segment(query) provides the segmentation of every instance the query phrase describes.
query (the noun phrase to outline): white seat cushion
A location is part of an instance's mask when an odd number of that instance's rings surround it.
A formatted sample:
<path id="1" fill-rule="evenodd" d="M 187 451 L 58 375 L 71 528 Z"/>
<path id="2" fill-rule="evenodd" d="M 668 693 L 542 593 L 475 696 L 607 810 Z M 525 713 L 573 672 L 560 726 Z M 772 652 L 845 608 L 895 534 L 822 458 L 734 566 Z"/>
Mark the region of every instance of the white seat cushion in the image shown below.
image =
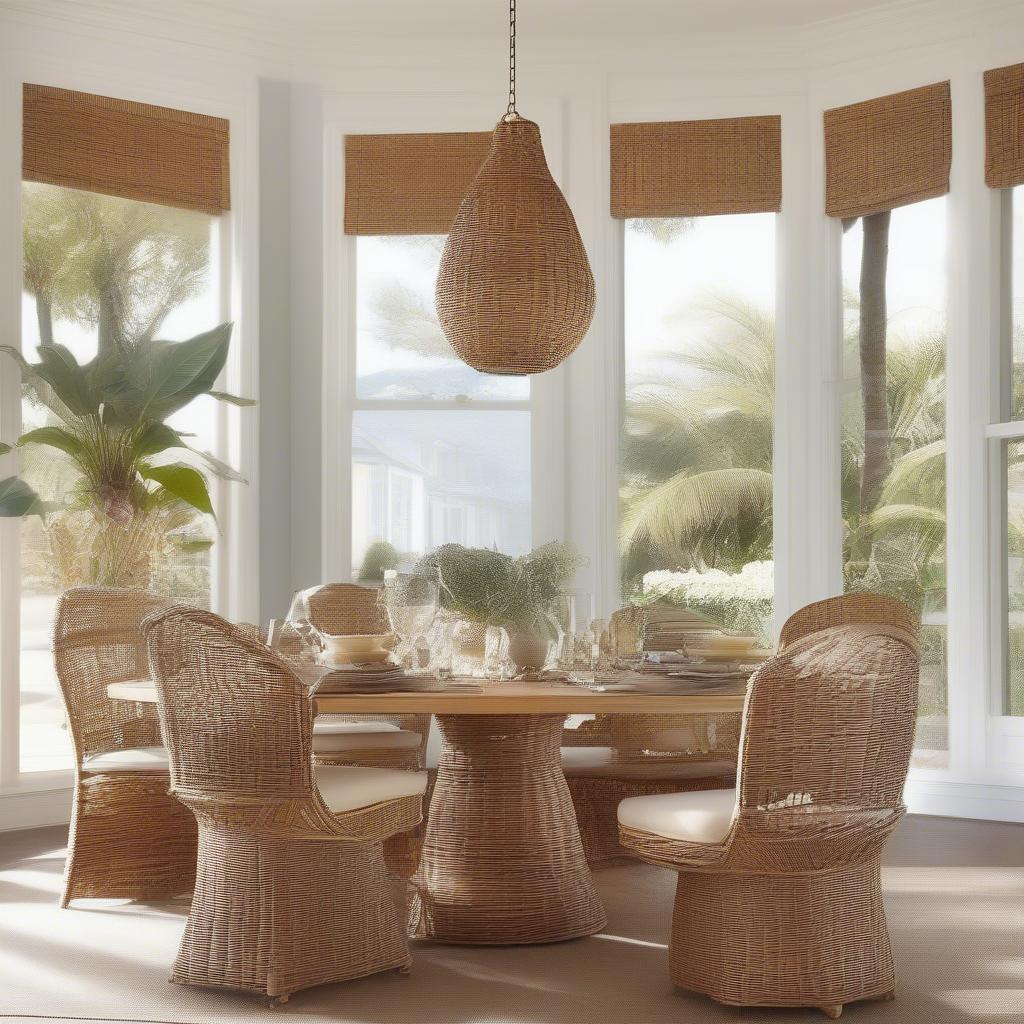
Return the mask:
<path id="1" fill-rule="evenodd" d="M 418 733 L 394 728 L 388 731 L 375 732 L 361 731 L 350 732 L 340 731 L 318 732 L 314 726 L 312 745 L 314 752 L 335 752 L 353 750 L 416 750 L 420 745 L 422 740 Z"/>
<path id="2" fill-rule="evenodd" d="M 315 769 L 316 782 L 324 802 L 332 812 L 339 813 L 373 805 L 383 801 L 424 794 L 427 780 L 427 773 L 377 768 L 317 765 Z"/>
<path id="3" fill-rule="evenodd" d="M 146 746 L 148 747 L 128 748 L 91 755 L 83 759 L 82 769 L 90 772 L 149 771 L 168 773 L 169 769 L 168 751 L 162 746 Z"/>
<path id="4" fill-rule="evenodd" d="M 712 844 L 721 842 L 729 833 L 736 805 L 736 789 L 719 789 L 685 793 L 632 797 L 621 801 L 618 808 L 618 822 L 622 825 L 635 830 L 650 833 L 668 838 L 697 843 Z"/>
<path id="5" fill-rule="evenodd" d="M 737 767 L 733 762 L 725 760 L 707 761 L 670 760 L 656 755 L 648 756 L 638 755 L 619 761 L 615 749 L 607 747 L 562 747 L 561 754 L 563 771 L 568 778 L 675 779 L 693 779 L 734 776 Z"/>
<path id="6" fill-rule="evenodd" d="M 353 734 L 360 733 L 377 734 L 385 732 L 399 732 L 399 727 L 393 723 L 384 721 L 360 720 L 353 720 L 331 717 L 318 717 L 314 719 L 313 730 L 314 735 L 335 734 Z"/>

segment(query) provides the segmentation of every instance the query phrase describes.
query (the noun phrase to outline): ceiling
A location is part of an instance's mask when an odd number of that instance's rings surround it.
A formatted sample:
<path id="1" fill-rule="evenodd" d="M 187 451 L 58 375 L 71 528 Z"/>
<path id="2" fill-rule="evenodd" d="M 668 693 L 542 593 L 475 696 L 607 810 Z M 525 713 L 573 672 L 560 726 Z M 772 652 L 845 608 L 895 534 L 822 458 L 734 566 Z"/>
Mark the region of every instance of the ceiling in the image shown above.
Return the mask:
<path id="1" fill-rule="evenodd" d="M 506 30 L 509 0 L 134 0 L 130 8 L 151 13 L 235 26 L 254 34 L 278 30 L 288 33 L 388 35 L 398 37 L 489 35 Z M 908 0 L 517 0 L 520 32 L 554 36 L 649 35 L 784 29 L 878 8 L 906 6 Z M 117 4 L 99 0 L 94 6 L 110 8 Z"/>

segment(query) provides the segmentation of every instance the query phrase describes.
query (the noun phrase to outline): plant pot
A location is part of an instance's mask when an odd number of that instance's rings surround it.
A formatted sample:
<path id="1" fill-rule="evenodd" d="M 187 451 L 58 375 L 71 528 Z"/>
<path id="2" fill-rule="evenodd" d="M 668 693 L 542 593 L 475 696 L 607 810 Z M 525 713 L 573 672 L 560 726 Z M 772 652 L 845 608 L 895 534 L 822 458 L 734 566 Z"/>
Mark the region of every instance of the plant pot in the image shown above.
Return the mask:
<path id="1" fill-rule="evenodd" d="M 546 662 L 548 647 L 548 640 L 529 632 L 517 632 L 510 634 L 509 647 L 509 658 L 519 672 L 533 672 L 540 671 Z"/>
<path id="2" fill-rule="evenodd" d="M 486 650 L 486 629 L 484 625 L 466 620 L 462 620 L 455 627 L 452 634 L 457 654 L 464 658 L 484 659 Z"/>

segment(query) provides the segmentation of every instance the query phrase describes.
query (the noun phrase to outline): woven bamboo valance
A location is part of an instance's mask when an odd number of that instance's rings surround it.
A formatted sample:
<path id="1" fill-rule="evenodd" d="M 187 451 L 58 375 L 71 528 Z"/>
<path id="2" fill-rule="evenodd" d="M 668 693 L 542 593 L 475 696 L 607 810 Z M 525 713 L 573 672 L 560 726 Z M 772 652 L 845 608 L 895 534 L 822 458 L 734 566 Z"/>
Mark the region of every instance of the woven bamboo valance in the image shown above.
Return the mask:
<path id="1" fill-rule="evenodd" d="M 866 216 L 948 193 L 951 152 L 951 114 L 949 81 L 824 111 L 826 182 L 825 208 L 827 215 L 844 218 Z"/>
<path id="2" fill-rule="evenodd" d="M 994 188 L 1009 188 L 1024 184 L 1024 63 L 989 70 L 984 73 L 986 150 L 985 167 L 986 184 Z"/>
<path id="3" fill-rule="evenodd" d="M 368 135 L 345 136 L 345 233 L 358 235 L 447 234 L 462 200 L 473 181 L 491 146 L 492 132 Z"/>
<path id="4" fill-rule="evenodd" d="M 611 126 L 611 212 L 613 217 L 684 217 L 779 211 L 781 204 L 781 118 L 775 115 L 694 121 L 615 124 Z"/>
<path id="5" fill-rule="evenodd" d="M 229 122 L 223 119 L 186 111 L 27 83 L 23 88 L 23 179 L 101 193 L 129 199 L 216 214 L 230 210 L 229 163 Z"/>

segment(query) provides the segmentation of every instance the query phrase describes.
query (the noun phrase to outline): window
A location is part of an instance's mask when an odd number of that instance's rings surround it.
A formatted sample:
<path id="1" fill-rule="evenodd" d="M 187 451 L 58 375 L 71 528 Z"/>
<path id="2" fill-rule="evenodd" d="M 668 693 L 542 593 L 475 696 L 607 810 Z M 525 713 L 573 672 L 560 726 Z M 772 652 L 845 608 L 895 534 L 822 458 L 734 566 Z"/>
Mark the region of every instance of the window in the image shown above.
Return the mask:
<path id="1" fill-rule="evenodd" d="M 24 290 L 22 308 L 22 353 L 34 362 L 44 344 L 63 343 L 83 365 L 99 353 L 141 345 L 153 337 L 184 340 L 220 323 L 221 295 L 216 263 L 220 220 L 207 214 L 27 181 L 23 186 Z M 211 525 L 177 507 L 154 519 L 152 527 L 140 532 L 100 523 L 89 509 L 66 501 L 79 478 L 50 448 L 27 446 L 21 456 L 21 474 L 45 500 L 66 505 L 45 520 L 31 517 L 21 522 L 20 770 L 26 772 L 71 768 L 72 752 L 54 672 L 50 641 L 57 597 L 67 587 L 107 582 L 116 556 L 116 583 L 143 587 L 203 606 L 211 605 Z M 217 402 L 202 396 L 170 418 L 170 426 L 192 436 L 193 447 L 212 452 L 220 449 Z M 53 424 L 53 413 L 26 395 L 22 404 L 22 430 Z"/>
<path id="2" fill-rule="evenodd" d="M 915 765 L 945 768 L 948 748 L 946 649 L 945 436 L 946 414 L 945 352 L 946 200 L 939 198 L 843 222 L 842 267 L 844 310 L 842 420 L 842 508 L 844 523 L 844 576 L 846 592 L 863 590 L 887 593 L 908 603 L 921 614 L 921 671 Z"/>
<path id="3" fill-rule="evenodd" d="M 531 386 L 528 378 L 483 375 L 459 361 L 448 345 L 434 311 L 433 291 L 445 237 L 433 235 L 360 236 L 356 237 L 357 339 L 352 421 L 352 497 L 351 562 L 355 578 L 376 579 L 389 564 L 409 564 L 431 547 L 448 542 L 496 548 L 511 554 L 524 553 L 531 545 Z"/>
<path id="4" fill-rule="evenodd" d="M 995 476 L 1002 499 L 1002 548 L 996 576 L 1001 592 L 996 595 L 997 606 L 1002 604 L 1001 631 L 1003 652 L 1002 663 L 1002 681 L 994 710 L 997 715 L 1024 716 L 1024 185 L 1003 192 L 1004 226 L 1009 234 L 1007 274 L 1005 278 L 1006 313 L 1003 326 L 1001 417 L 1012 436 L 1004 435 L 997 440 L 998 454 Z"/>
<path id="5" fill-rule="evenodd" d="M 620 458 L 621 577 L 626 599 L 665 596 L 733 627 L 770 633 L 773 607 L 772 522 L 772 463 L 774 392 L 775 215 L 769 213 L 689 218 L 637 218 L 625 220 L 624 291 L 625 331 L 625 415 Z"/>

